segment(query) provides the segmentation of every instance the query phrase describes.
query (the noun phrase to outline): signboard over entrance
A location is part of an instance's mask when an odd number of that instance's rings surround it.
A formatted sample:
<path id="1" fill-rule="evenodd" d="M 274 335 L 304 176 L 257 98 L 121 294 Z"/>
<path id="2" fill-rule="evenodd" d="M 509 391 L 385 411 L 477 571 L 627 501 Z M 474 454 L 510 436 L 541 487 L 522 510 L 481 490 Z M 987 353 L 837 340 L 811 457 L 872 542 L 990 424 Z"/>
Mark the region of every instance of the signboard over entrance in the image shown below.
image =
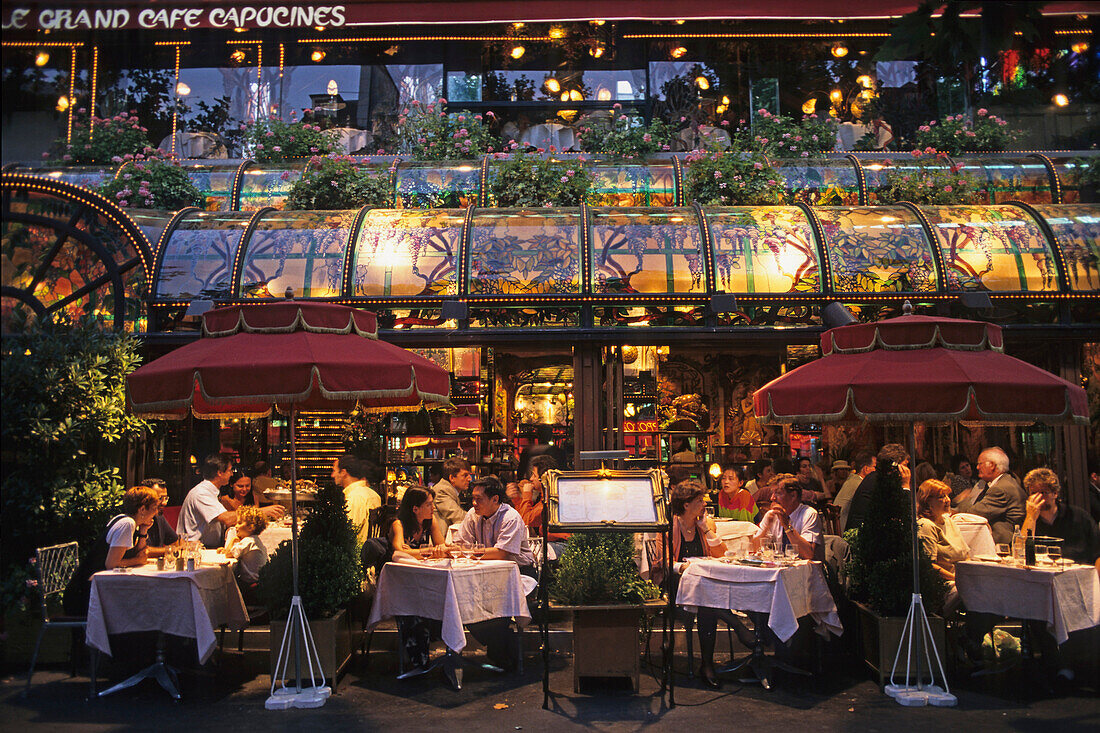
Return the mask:
<path id="1" fill-rule="evenodd" d="M 258 6 L 223 3 L 207 6 L 197 4 L 193 6 L 152 7 L 137 3 L 128 7 L 108 7 L 6 6 L 2 13 L 2 30 L 26 30 L 77 31 L 125 29 L 180 30 L 196 28 L 286 28 L 319 26 L 336 27 L 345 25 L 347 17 L 346 5 L 304 5 Z"/>

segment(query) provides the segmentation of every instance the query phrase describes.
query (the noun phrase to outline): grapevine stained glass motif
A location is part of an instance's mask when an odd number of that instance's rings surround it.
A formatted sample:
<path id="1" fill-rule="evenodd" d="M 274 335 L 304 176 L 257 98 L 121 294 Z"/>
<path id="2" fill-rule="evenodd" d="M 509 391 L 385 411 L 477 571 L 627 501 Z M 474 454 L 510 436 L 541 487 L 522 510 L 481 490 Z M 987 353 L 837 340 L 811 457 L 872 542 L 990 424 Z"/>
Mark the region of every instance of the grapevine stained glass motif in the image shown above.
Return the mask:
<path id="1" fill-rule="evenodd" d="M 930 221 L 941 251 L 949 290 L 1034 291 L 1057 291 L 1057 276 L 1055 259 L 1044 234 L 1029 214 L 1016 206 L 983 206 L 921 207 Z"/>
<path id="2" fill-rule="evenodd" d="M 491 214 L 474 216 L 470 260 L 470 292 L 484 294 L 576 293 L 580 291 L 578 230 L 579 216 L 574 212 L 552 212 L 509 210 L 499 210 Z"/>
<path id="3" fill-rule="evenodd" d="M 689 293 L 706 292 L 703 277 L 702 242 L 695 211 L 691 209 L 665 208 L 634 211 L 628 209 L 598 210 L 592 211 L 592 290 L 598 293 Z"/>
<path id="4" fill-rule="evenodd" d="M 247 240 L 241 279 L 241 296 L 253 298 L 282 297 L 290 287 L 296 297 L 333 297 L 341 295 L 344 258 L 352 224 L 357 211 L 334 211 L 330 212 L 309 212 L 273 213 L 262 216 Z"/>
<path id="5" fill-rule="evenodd" d="M 755 293 L 819 292 L 821 283 L 819 260 L 810 223 L 805 213 L 798 207 L 724 207 L 705 210 L 713 248 L 716 290 L 724 292 Z"/>
<path id="6" fill-rule="evenodd" d="M 192 298 L 213 299 L 229 298 L 231 294 L 232 271 L 241 237 L 251 215 L 246 213 L 194 212 L 181 219 L 165 243 L 155 292 L 157 298 L 171 300 Z"/>
<path id="7" fill-rule="evenodd" d="M 1100 291 L 1100 206 L 1085 204 L 1055 206 L 1038 204 L 1033 206 L 1051 228 L 1063 257 L 1069 289 L 1077 291 Z"/>
<path id="8" fill-rule="evenodd" d="M 592 206 L 671 206 L 674 202 L 674 168 L 668 161 L 648 161 L 644 163 L 628 164 L 617 164 L 606 162 L 598 162 L 588 165 L 594 176 L 594 181 L 589 193 L 589 200 Z"/>
<path id="9" fill-rule="evenodd" d="M 457 295 L 457 257 L 462 236 L 464 212 L 457 210 L 372 210 L 367 213 L 359 231 L 352 256 L 352 296 L 388 296 L 403 297 Z"/>
<path id="10" fill-rule="evenodd" d="M 931 245 L 917 217 L 907 209 L 900 207 L 857 208 L 824 207 L 815 209 L 824 231 L 834 289 L 839 292 L 931 292 L 938 289 L 936 273 Z"/>

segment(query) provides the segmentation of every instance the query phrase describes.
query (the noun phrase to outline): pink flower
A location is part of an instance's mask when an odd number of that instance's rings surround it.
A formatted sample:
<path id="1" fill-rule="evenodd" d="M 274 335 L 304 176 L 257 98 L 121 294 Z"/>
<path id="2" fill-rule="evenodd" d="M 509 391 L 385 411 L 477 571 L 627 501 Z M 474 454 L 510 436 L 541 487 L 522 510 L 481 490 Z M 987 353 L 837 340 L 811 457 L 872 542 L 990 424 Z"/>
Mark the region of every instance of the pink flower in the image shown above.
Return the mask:
<path id="1" fill-rule="evenodd" d="M 266 133 L 266 137 L 274 137 L 275 133 L 272 131 L 267 131 Z"/>
<path id="2" fill-rule="evenodd" d="M 914 149 L 911 153 L 912 157 L 916 158 L 920 157 L 922 153 L 919 149 Z"/>
<path id="3" fill-rule="evenodd" d="M 129 204 L 128 200 L 123 199 L 118 202 L 120 206 L 124 207 L 128 207 L 130 205 Z"/>
<path id="4" fill-rule="evenodd" d="M 621 104 L 616 102 L 617 103 L 613 104 L 613 109 L 621 109 L 622 107 L 622 105 Z"/>
<path id="5" fill-rule="evenodd" d="M 944 192 L 948 193 L 952 192 L 953 189 L 951 185 L 946 185 L 944 188 Z"/>
<path id="6" fill-rule="evenodd" d="M 447 100 L 444 98 L 440 98 L 439 100 L 439 104 L 441 105 L 445 105 L 447 104 Z"/>
<path id="7" fill-rule="evenodd" d="M 988 110 L 984 108 L 981 108 L 977 110 L 977 115 L 983 117 L 987 115 L 988 114 Z"/>
<path id="8" fill-rule="evenodd" d="M 754 162 L 753 167 L 754 165 L 754 169 L 758 170 L 762 170 L 764 166 L 761 162 Z"/>
<path id="9" fill-rule="evenodd" d="M 311 153 L 315 153 L 319 152 L 319 149 L 315 146 L 311 146 L 309 150 L 310 150 Z"/>
<path id="10" fill-rule="evenodd" d="M 729 120 L 722 120 L 720 124 L 722 125 L 720 126 L 729 126 L 730 123 Z"/>
<path id="11" fill-rule="evenodd" d="M 643 135 L 643 141 L 646 142 L 650 142 L 652 138 L 651 139 L 651 134 L 647 133 Z"/>
<path id="12" fill-rule="evenodd" d="M 70 161 L 72 160 L 72 156 L 68 154 L 66 154 L 61 158 L 65 161 Z"/>
<path id="13" fill-rule="evenodd" d="M 562 176 L 559 180 L 563 183 L 567 183 L 570 181 L 569 180 L 568 176 Z"/>
<path id="14" fill-rule="evenodd" d="M 680 122 L 684 122 L 687 120 L 686 116 L 681 116 L 680 121 Z"/>
<path id="15" fill-rule="evenodd" d="M 713 173 L 715 178 L 721 178 L 722 174 L 720 170 L 715 170 Z"/>

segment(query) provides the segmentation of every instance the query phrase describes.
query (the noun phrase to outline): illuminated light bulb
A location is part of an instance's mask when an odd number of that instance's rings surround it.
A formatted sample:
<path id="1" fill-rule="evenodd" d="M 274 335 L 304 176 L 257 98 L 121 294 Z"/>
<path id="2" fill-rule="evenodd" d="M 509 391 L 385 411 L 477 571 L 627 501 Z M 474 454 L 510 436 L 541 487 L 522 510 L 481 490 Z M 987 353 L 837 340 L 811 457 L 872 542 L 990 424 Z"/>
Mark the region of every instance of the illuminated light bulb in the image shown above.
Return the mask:
<path id="1" fill-rule="evenodd" d="M 873 84 L 873 79 L 867 74 L 858 76 L 856 80 L 859 85 L 867 89 L 871 88 Z"/>
<path id="2" fill-rule="evenodd" d="M 599 58 L 603 56 L 606 50 L 602 44 L 597 44 L 589 49 L 589 54 L 595 58 Z"/>
<path id="3" fill-rule="evenodd" d="M 515 45 L 510 51 L 510 56 L 514 59 L 519 59 L 524 55 L 525 51 L 525 47 L 521 45 Z"/>
<path id="4" fill-rule="evenodd" d="M 70 107 L 70 103 L 69 99 L 65 96 L 61 96 L 58 100 L 56 107 L 57 110 L 62 112 L 66 111 Z"/>
<path id="5" fill-rule="evenodd" d="M 704 76 L 700 75 L 701 76 L 696 77 L 695 82 L 696 86 L 701 90 L 708 90 L 710 87 L 710 83 L 708 79 Z"/>
<path id="6" fill-rule="evenodd" d="M 729 97 L 727 96 L 723 96 L 721 100 L 721 104 L 727 107 L 730 105 L 731 101 Z"/>
<path id="7" fill-rule="evenodd" d="M 1053 96 L 1052 101 L 1056 106 L 1060 107 L 1064 107 L 1068 105 L 1070 100 L 1066 94 L 1062 93 L 1058 93 Z"/>
<path id="8" fill-rule="evenodd" d="M 816 107 L 816 98 L 811 98 L 806 100 L 803 104 L 801 108 L 804 114 L 814 114 Z"/>
<path id="9" fill-rule="evenodd" d="M 179 82 L 176 86 L 175 92 L 179 96 L 188 96 L 191 92 L 191 88 L 187 84 L 183 82 Z"/>
<path id="10" fill-rule="evenodd" d="M 326 57 L 326 53 L 320 50 L 316 50 L 312 52 L 310 57 L 313 62 L 317 63 L 322 61 Z"/>
<path id="11" fill-rule="evenodd" d="M 869 101 L 874 98 L 874 93 L 869 89 L 864 89 L 859 95 L 860 98 L 865 101 Z"/>
<path id="12" fill-rule="evenodd" d="M 337 82 L 333 79 L 329 79 L 326 89 L 327 94 L 331 96 L 336 96 L 339 94 L 339 90 Z"/>
<path id="13" fill-rule="evenodd" d="M 841 43 L 835 43 L 831 49 L 832 55 L 836 58 L 843 58 L 847 56 L 849 52 L 848 48 L 845 44 Z"/>
<path id="14" fill-rule="evenodd" d="M 565 29 L 559 26 L 554 26 L 549 30 L 548 34 L 550 38 L 555 39 L 559 39 L 563 38 L 566 34 Z"/>
<path id="15" fill-rule="evenodd" d="M 574 89 L 569 91 L 569 101 L 582 101 L 584 98 L 582 93 L 578 89 Z"/>
<path id="16" fill-rule="evenodd" d="M 721 476 L 722 472 L 721 466 L 717 463 L 713 463 L 709 465 L 708 473 L 712 478 L 717 479 Z"/>
<path id="17" fill-rule="evenodd" d="M 570 100 L 570 96 L 569 92 L 562 92 L 561 97 L 561 101 L 565 102 Z"/>
<path id="18" fill-rule="evenodd" d="M 50 57 L 48 52 L 41 51 L 36 54 L 34 61 L 35 65 L 39 67 L 46 65 L 49 61 Z"/>
<path id="19" fill-rule="evenodd" d="M 718 105 L 715 110 L 717 115 L 721 115 L 725 113 L 725 111 L 729 108 L 725 105 Z"/>
<path id="20" fill-rule="evenodd" d="M 243 27 L 236 27 L 232 30 L 236 33 L 241 33 L 246 32 L 247 29 Z"/>
<path id="21" fill-rule="evenodd" d="M 831 101 L 835 104 L 839 104 L 843 99 L 843 94 L 839 89 L 835 89 L 830 92 L 829 96 Z"/>
<path id="22" fill-rule="evenodd" d="M 245 58 L 245 52 L 238 49 L 231 54 L 231 59 L 235 62 L 240 63 L 244 62 Z"/>
<path id="23" fill-rule="evenodd" d="M 612 97 L 610 89 L 604 88 L 599 88 L 597 95 L 597 99 L 601 101 L 610 101 Z"/>
<path id="24" fill-rule="evenodd" d="M 560 82 L 554 77 L 548 77 L 544 83 L 547 90 L 552 93 L 558 93 L 561 89 Z"/>
<path id="25" fill-rule="evenodd" d="M 317 25 L 313 28 L 318 32 L 324 32 L 327 28 L 323 25 Z"/>
<path id="26" fill-rule="evenodd" d="M 1089 42 L 1080 41 L 1075 43 L 1071 45 L 1071 50 L 1075 53 L 1081 54 L 1086 52 L 1089 48 Z"/>
<path id="27" fill-rule="evenodd" d="M 679 19 L 674 21 L 676 25 L 681 25 L 685 24 L 686 21 L 681 19 Z"/>
<path id="28" fill-rule="evenodd" d="M 521 22 L 517 22 L 512 24 L 512 25 L 514 29 L 519 30 L 525 27 L 525 23 Z"/>
<path id="29" fill-rule="evenodd" d="M 687 49 L 682 46 L 675 48 L 671 50 L 670 54 L 672 58 L 678 59 L 682 57 L 687 54 Z"/>
<path id="30" fill-rule="evenodd" d="M 590 23 L 591 24 L 595 26 L 602 26 L 607 22 L 604 20 L 591 20 Z"/>
<path id="31" fill-rule="evenodd" d="M 388 470 L 386 476 L 387 482 L 392 483 L 396 481 L 396 472 L 392 470 Z"/>

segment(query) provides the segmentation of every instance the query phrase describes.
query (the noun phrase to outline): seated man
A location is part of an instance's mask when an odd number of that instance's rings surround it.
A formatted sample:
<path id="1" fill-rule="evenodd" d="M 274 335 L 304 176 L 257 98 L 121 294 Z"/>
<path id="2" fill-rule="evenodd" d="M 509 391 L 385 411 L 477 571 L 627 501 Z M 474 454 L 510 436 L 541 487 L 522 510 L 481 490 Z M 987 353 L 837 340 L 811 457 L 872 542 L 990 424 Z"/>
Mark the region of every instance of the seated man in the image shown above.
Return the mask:
<path id="1" fill-rule="evenodd" d="M 529 473 L 519 484 L 519 498 L 515 506 L 532 535 L 540 535 L 542 527 L 544 506 L 543 495 L 545 489 L 542 478 L 546 471 L 558 468 L 555 459 L 550 454 L 545 454 L 534 457 L 529 464 Z M 548 533 L 548 541 L 552 544 L 559 543 L 554 549 L 556 553 L 560 553 L 564 547 L 559 545 L 568 539 L 569 535 L 565 533 Z"/>
<path id="2" fill-rule="evenodd" d="M 892 464 L 897 466 L 902 478 L 902 488 L 908 490 L 910 481 L 909 456 L 905 447 L 896 443 L 889 443 L 882 446 L 876 457 L 875 469 L 869 472 L 856 489 L 849 503 L 847 520 L 843 527 L 844 531 L 861 528 L 865 520 L 870 519 L 866 516 L 870 500 L 878 481 L 879 467 L 887 467 Z"/>
<path id="3" fill-rule="evenodd" d="M 220 453 L 207 456 L 201 467 L 202 481 L 190 490 L 184 500 L 177 523 L 176 533 L 185 541 L 201 540 L 207 549 L 216 549 L 222 546 L 225 530 L 237 524 L 236 512 L 225 508 L 218 497 L 221 488 L 227 485 L 233 473 L 230 456 Z M 268 506 L 261 510 L 269 520 L 281 518 L 286 511 L 280 506 Z"/>
<path id="4" fill-rule="evenodd" d="M 457 540 L 464 544 L 482 544 L 486 549 L 483 557 L 487 560 L 510 560 L 518 563 L 521 574 L 537 577 L 534 568 L 534 555 L 528 541 L 528 532 L 519 513 L 505 502 L 505 488 L 495 476 L 477 478 L 472 485 L 473 507 L 469 510 L 459 530 Z M 489 661 L 496 666 L 511 668 L 516 655 L 518 640 L 511 626 L 510 619 L 494 619 L 469 625 L 470 631 L 486 648 Z"/>
<path id="5" fill-rule="evenodd" d="M 461 508 L 460 499 L 460 493 L 466 490 L 469 485 L 471 477 L 470 467 L 466 460 L 455 455 L 445 461 L 442 466 L 443 476 L 432 488 L 435 493 L 435 514 L 440 520 L 444 528 L 462 522 L 466 516 L 466 512 Z"/>
<path id="6" fill-rule="evenodd" d="M 1063 540 L 1061 547 L 1063 557 L 1080 564 L 1095 565 L 1100 557 L 1100 531 L 1096 522 L 1083 510 L 1060 500 L 1060 483 L 1056 475 L 1049 469 L 1038 467 L 1024 476 L 1024 488 L 1030 494 L 1026 504 L 1026 517 L 1022 526 L 1024 530 L 1031 530 L 1036 536 L 1055 537 Z"/>
<path id="7" fill-rule="evenodd" d="M 1022 524 L 1025 518 L 1025 492 L 1015 478 L 1009 472 L 1009 460 L 1007 455 L 1000 447 L 990 447 L 980 453 L 976 466 L 980 480 L 972 489 L 968 497 L 959 501 L 957 512 L 978 514 L 988 520 L 995 543 L 1010 543 L 1014 527 Z"/>
<path id="8" fill-rule="evenodd" d="M 824 543 L 819 516 L 816 510 L 801 502 L 803 485 L 797 477 L 789 476 L 781 479 L 777 484 L 773 492 L 773 504 L 765 513 L 759 525 L 760 529 L 752 539 L 753 546 L 758 548 L 765 538 L 773 539 L 777 551 L 790 546 L 795 546 L 801 559 L 824 561 Z"/>
<path id="9" fill-rule="evenodd" d="M 350 454 L 344 454 L 334 461 L 331 475 L 334 482 L 343 489 L 348 515 L 353 525 L 357 530 L 357 540 L 361 545 L 370 535 L 369 517 L 371 511 L 379 508 L 382 504 L 380 495 L 368 486 L 365 477 L 373 466 L 370 462 L 362 460 Z"/>
<path id="10" fill-rule="evenodd" d="M 163 511 L 169 500 L 168 493 L 164 480 L 159 478 L 146 478 L 141 485 L 152 489 L 157 493 L 159 500 L 158 510 L 153 524 L 149 529 L 146 543 L 148 556 L 156 558 L 164 554 L 166 546 L 175 544 L 179 537 L 164 516 Z"/>

